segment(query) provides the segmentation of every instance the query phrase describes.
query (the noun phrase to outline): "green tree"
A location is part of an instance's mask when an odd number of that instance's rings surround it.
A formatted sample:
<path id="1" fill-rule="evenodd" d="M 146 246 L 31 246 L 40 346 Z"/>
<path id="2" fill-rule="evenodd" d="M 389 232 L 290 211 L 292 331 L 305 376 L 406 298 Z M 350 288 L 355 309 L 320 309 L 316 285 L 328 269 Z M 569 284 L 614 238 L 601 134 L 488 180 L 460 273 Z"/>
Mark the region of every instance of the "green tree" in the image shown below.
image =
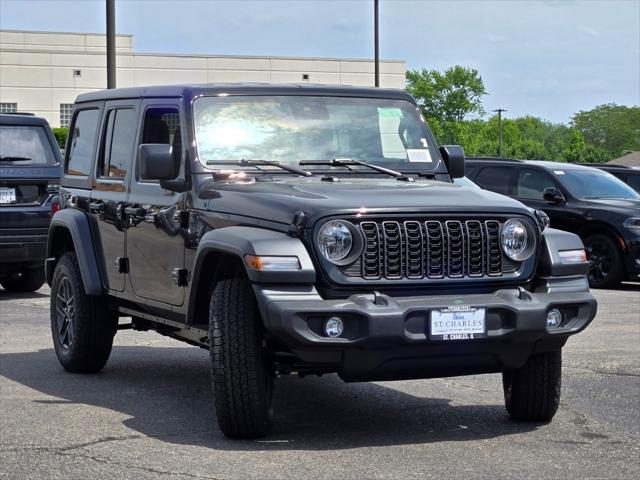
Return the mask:
<path id="1" fill-rule="evenodd" d="M 636 106 L 632 107 L 617 105 L 612 103 L 598 106 L 588 111 L 580 111 L 573 116 L 571 125 L 581 132 L 587 145 L 595 149 L 596 155 L 600 155 L 607 152 L 609 158 L 619 157 L 626 150 L 640 150 L 640 107 Z"/>

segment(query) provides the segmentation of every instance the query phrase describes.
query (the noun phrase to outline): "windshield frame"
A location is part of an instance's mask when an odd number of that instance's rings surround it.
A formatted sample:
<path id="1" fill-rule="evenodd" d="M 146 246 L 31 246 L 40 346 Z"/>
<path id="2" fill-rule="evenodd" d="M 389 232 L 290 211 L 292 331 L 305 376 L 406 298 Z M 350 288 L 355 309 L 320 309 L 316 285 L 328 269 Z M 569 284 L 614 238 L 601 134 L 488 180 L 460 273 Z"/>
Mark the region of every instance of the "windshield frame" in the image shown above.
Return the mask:
<path id="1" fill-rule="evenodd" d="M 589 168 L 589 170 L 574 168 L 562 169 L 560 165 L 557 169 L 565 172 L 561 175 L 556 174 L 552 176 L 570 195 L 577 199 L 584 201 L 597 200 L 601 199 L 604 200 L 640 200 L 640 194 L 627 184 L 610 173 L 596 168 Z M 631 195 L 623 197 L 607 196 L 585 196 L 582 192 L 578 192 L 573 184 L 567 181 L 568 175 L 580 175 L 584 174 L 589 175 L 599 175 L 603 178 L 607 178 L 612 184 L 629 191 Z"/>
<path id="2" fill-rule="evenodd" d="M 412 97 L 408 96 L 365 94 L 352 92 L 317 92 L 301 90 L 293 92 L 289 91 L 259 92 L 217 93 L 210 93 L 195 95 L 191 98 L 190 103 L 191 130 L 196 164 L 206 172 L 224 172 L 229 170 L 228 166 L 224 168 L 216 168 L 214 164 L 206 164 L 211 160 L 200 155 L 196 121 L 196 103 L 200 100 L 206 98 L 219 98 L 240 97 L 244 98 L 257 97 L 290 97 L 347 98 L 367 99 L 373 102 L 389 100 L 406 102 L 414 108 L 418 119 L 424 130 L 432 163 L 422 162 L 399 162 L 386 164 L 372 160 L 368 162 L 387 168 L 392 168 L 404 174 L 420 174 L 433 175 L 442 174 L 449 175 L 440 153 L 438 144 L 424 117 Z M 350 165 L 351 168 L 325 166 L 323 167 L 304 169 L 314 174 L 348 175 L 352 174 L 363 175 L 383 175 L 363 166 Z M 287 173 L 279 169 L 266 166 L 260 171 L 242 168 L 233 168 L 232 171 L 240 171 L 255 174 L 263 173 L 278 174 Z M 300 168 L 298 161 L 309 159 L 300 158 L 286 163 Z M 406 167 L 400 168 L 398 163 L 405 163 Z M 266 160 L 255 158 L 248 158 L 245 160 Z M 323 160 L 333 160 L 331 157 Z"/>

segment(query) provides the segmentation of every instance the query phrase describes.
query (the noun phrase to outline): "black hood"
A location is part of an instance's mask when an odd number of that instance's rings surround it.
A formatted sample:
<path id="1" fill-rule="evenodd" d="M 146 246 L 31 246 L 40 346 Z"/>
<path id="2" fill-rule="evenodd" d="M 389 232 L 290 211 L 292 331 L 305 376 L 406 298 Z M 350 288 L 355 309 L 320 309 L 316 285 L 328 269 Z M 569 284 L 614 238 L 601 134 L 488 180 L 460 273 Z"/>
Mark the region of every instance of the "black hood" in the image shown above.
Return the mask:
<path id="1" fill-rule="evenodd" d="M 640 215 L 640 199 L 589 199 L 584 202 L 589 206 L 591 210 L 597 210 L 609 212 L 614 212 L 631 215 Z"/>
<path id="2" fill-rule="evenodd" d="M 214 182 L 199 192 L 201 198 L 209 198 L 207 209 L 223 213 L 249 215 L 256 218 L 288 224 L 297 212 L 304 211 L 313 223 L 321 217 L 340 214 L 347 215 L 362 213 L 387 213 L 454 212 L 530 214 L 530 210 L 519 202 L 504 196 L 485 190 L 465 187 L 444 182 L 425 180 L 406 182 L 384 177 L 358 178 L 341 177 L 337 182 L 320 181 L 320 177 L 306 179 L 295 178 L 268 181 L 232 182 Z"/>

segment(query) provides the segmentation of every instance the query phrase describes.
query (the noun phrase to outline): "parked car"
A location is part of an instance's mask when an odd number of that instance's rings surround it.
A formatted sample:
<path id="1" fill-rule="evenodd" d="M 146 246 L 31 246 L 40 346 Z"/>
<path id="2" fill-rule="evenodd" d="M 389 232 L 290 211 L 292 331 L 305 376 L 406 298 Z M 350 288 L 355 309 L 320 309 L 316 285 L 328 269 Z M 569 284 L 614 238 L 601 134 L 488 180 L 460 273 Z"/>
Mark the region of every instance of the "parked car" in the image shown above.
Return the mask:
<path id="1" fill-rule="evenodd" d="M 60 168 L 61 156 L 58 146 L 46 120 L 29 114 L 0 114 L 0 283 L 7 291 L 20 292 L 28 292 L 38 290 L 45 283 L 44 264 L 48 229 L 53 209 L 58 205 L 54 200 L 60 179 Z"/>
<path id="2" fill-rule="evenodd" d="M 483 190 L 452 185 L 451 179 L 464 176 L 464 154 L 460 146 L 437 147 L 412 97 L 403 91 L 325 86 L 212 85 L 208 86 L 159 86 L 88 93 L 77 97 L 61 185 L 62 210 L 54 215 L 49 233 L 46 266 L 51 292 L 51 320 L 54 348 L 62 367 L 73 372 L 96 372 L 106 364 L 117 328 L 149 329 L 210 350 L 214 398 L 219 426 L 227 437 L 258 437 L 267 434 L 271 423 L 274 380 L 279 375 L 337 373 L 346 381 L 391 380 L 502 372 L 507 411 L 517 420 L 548 421 L 555 415 L 560 398 L 561 350 L 569 336 L 584 330 L 596 314 L 596 301 L 588 290 L 587 265 L 582 242 L 576 235 L 547 228 L 531 210 L 515 200 Z M 131 323 L 119 325 L 118 317 L 131 317 Z"/>
<path id="3" fill-rule="evenodd" d="M 589 166 L 594 167 L 607 172 L 613 175 L 628 185 L 636 191 L 640 193 L 640 166 L 634 167 L 630 166 L 607 164 L 582 164 Z"/>
<path id="4" fill-rule="evenodd" d="M 640 195 L 624 183 L 608 173 L 583 165 L 552 162 L 496 159 L 468 159 L 467 164 L 467 175 L 482 187 L 514 198 L 533 208 L 542 210 L 548 214 L 552 227 L 578 234 L 584 240 L 590 265 L 588 277 L 592 288 L 609 288 L 617 286 L 623 280 L 640 278 Z"/>

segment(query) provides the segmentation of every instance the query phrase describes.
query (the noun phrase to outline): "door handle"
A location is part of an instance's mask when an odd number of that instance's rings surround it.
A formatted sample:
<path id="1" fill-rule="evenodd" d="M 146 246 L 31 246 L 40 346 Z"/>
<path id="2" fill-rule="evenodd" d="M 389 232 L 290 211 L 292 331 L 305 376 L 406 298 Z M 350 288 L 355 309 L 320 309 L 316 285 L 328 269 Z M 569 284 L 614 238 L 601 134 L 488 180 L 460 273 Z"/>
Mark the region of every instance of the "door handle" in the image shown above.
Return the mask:
<path id="1" fill-rule="evenodd" d="M 99 202 L 91 202 L 89 205 L 89 209 L 91 213 L 104 213 L 105 209 L 105 203 L 101 201 L 97 201 Z"/>
<path id="2" fill-rule="evenodd" d="M 146 212 L 145 208 L 139 207 L 124 207 L 124 212 L 126 215 L 140 217 L 145 216 Z"/>

